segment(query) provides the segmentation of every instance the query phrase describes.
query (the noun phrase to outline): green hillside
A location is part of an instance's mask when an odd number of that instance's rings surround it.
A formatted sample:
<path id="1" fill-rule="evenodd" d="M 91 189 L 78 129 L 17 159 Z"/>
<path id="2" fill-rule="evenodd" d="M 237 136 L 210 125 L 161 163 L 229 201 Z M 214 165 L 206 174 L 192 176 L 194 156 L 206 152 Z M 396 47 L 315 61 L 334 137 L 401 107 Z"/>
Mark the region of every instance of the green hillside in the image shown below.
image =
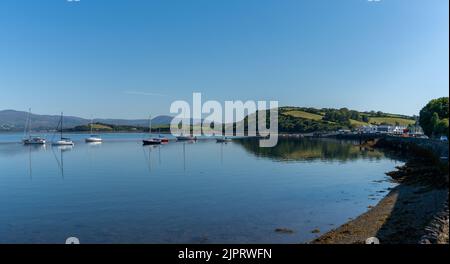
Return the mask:
<path id="1" fill-rule="evenodd" d="M 295 117 L 309 120 L 318 121 L 322 120 L 330 122 L 339 123 L 352 126 L 353 127 L 358 127 L 371 124 L 376 125 L 384 124 L 391 125 L 397 125 L 406 126 L 415 124 L 416 120 L 412 117 L 402 115 L 398 115 L 389 113 L 375 112 L 359 112 L 354 110 L 342 109 L 316 109 L 312 108 L 290 107 L 281 107 L 280 111 L 283 115 Z M 344 117 L 343 119 L 339 119 L 339 117 L 335 120 L 327 120 L 326 115 L 331 112 L 338 112 L 341 111 L 350 113 L 347 119 Z M 356 117 L 357 119 L 351 117 Z"/>
<path id="2" fill-rule="evenodd" d="M 400 117 L 391 117 L 387 116 L 389 117 L 370 117 L 369 122 L 372 124 L 388 124 L 395 125 L 397 124 L 403 126 L 414 125 L 416 121 L 415 120 L 407 119 Z"/>
<path id="3" fill-rule="evenodd" d="M 376 112 L 361 112 L 344 108 L 339 109 L 327 108 L 320 109 L 300 107 L 281 107 L 279 110 L 279 128 L 280 132 L 297 133 L 306 133 L 320 131 L 334 131 L 340 129 L 353 129 L 367 125 L 379 125 L 383 124 L 388 125 L 399 125 L 406 126 L 415 124 L 416 120 L 412 117 L 402 115 L 398 115 L 390 113 Z"/>
<path id="4" fill-rule="evenodd" d="M 295 117 L 307 119 L 316 120 L 322 120 L 323 116 L 324 115 L 316 114 L 315 114 L 299 110 L 291 110 L 284 112 L 285 115 L 289 115 Z"/>

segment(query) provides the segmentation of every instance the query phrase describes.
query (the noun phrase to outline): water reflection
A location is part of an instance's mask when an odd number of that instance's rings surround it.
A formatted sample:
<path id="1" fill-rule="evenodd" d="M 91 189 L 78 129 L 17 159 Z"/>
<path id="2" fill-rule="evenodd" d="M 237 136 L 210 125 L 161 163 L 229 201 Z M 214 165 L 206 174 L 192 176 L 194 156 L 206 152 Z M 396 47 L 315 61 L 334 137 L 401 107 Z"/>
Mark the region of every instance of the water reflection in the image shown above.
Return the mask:
<path id="1" fill-rule="evenodd" d="M 338 161 L 342 162 L 360 159 L 361 158 L 378 160 L 387 157 L 385 153 L 379 151 L 358 146 L 356 142 L 343 141 L 331 139 L 310 139 L 306 138 L 294 139 L 282 139 L 280 138 L 277 145 L 272 148 L 261 148 L 257 143 L 257 139 L 236 140 L 236 142 L 248 152 L 258 157 L 269 158 L 276 161 L 313 161 L 317 160 Z"/>
<path id="2" fill-rule="evenodd" d="M 7 199 L 0 199 L 0 236 L 0 242 L 58 243 L 69 234 L 75 234 L 84 241 L 94 243 L 182 243 L 195 242 L 206 235 L 209 243 L 296 243 L 311 240 L 315 235 L 310 231 L 317 228 L 325 232 L 331 228 L 330 224 L 338 225 L 362 213 L 379 200 L 390 183 L 385 181 L 385 172 L 393 169 L 396 163 L 377 151 L 371 152 L 346 142 L 323 140 L 280 140 L 277 147 L 270 149 L 258 148 L 258 141 L 235 141 L 218 145 L 215 140 L 200 140 L 196 142 L 171 142 L 167 145 L 142 146 L 139 140 L 121 140 L 129 136 L 112 135 L 102 144 L 86 144 L 79 140 L 74 147 L 26 146 L 19 144 L 0 144 L 0 194 Z M 282 235 L 273 231 L 279 227 L 284 227 L 297 231 L 289 235 Z M 320 160 L 352 160 L 356 162 L 320 162 Z M 301 162 L 272 162 L 272 160 L 282 161 L 299 160 L 308 160 L 308 164 Z M 371 162 L 360 157 L 379 158 L 379 162 Z"/>
<path id="3" fill-rule="evenodd" d="M 45 151 L 46 149 L 45 145 L 23 145 L 20 143 L 0 143 L 0 156 L 4 156 L 6 157 L 11 156 L 22 155 L 25 153 L 34 152 Z"/>
<path id="4" fill-rule="evenodd" d="M 46 146 L 44 145 L 27 145 L 26 148 L 28 148 L 28 168 L 29 176 L 30 180 L 34 178 L 33 177 L 32 154 L 33 152 L 44 151 L 46 150 Z"/>
<path id="5" fill-rule="evenodd" d="M 158 155 L 159 164 L 161 164 L 161 158 L 160 147 L 162 146 L 152 145 L 144 145 L 142 147 L 144 158 L 146 162 L 147 168 L 150 175 L 152 172 L 152 152 L 156 151 L 159 148 Z"/>
<path id="6" fill-rule="evenodd" d="M 62 179 L 64 179 L 64 153 L 72 150 L 73 148 L 73 146 L 69 145 L 65 146 L 62 146 L 52 147 L 52 152 L 59 168 Z M 59 151 L 59 156 L 58 154 Z"/>
<path id="7" fill-rule="evenodd" d="M 97 148 L 101 146 L 102 144 L 102 142 L 88 142 L 86 143 L 88 147 L 93 148 Z"/>

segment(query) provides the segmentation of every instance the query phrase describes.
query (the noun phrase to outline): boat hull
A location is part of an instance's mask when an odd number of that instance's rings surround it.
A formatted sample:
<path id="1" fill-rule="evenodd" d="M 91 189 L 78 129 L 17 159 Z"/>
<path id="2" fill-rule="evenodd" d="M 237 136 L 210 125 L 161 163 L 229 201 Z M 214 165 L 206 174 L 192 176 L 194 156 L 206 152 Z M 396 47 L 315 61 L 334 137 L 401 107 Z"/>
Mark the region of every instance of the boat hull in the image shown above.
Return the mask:
<path id="1" fill-rule="evenodd" d="M 24 145 L 44 145 L 46 143 L 45 139 L 39 139 L 35 138 L 37 139 L 25 139 L 22 141 Z"/>
<path id="2" fill-rule="evenodd" d="M 189 136 L 179 136 L 177 137 L 176 137 L 178 141 L 193 141 L 197 140 L 197 137 Z"/>
<path id="3" fill-rule="evenodd" d="M 162 143 L 162 141 L 158 139 L 146 139 L 144 140 L 143 141 L 143 145 L 158 145 Z"/>
<path id="4" fill-rule="evenodd" d="M 86 137 L 85 142 L 90 143 L 99 143 L 103 141 L 101 138 L 90 137 L 92 138 L 87 138 Z"/>
<path id="5" fill-rule="evenodd" d="M 72 141 L 68 140 L 58 140 L 60 141 L 53 142 L 52 145 L 57 146 L 72 146 L 75 144 Z"/>

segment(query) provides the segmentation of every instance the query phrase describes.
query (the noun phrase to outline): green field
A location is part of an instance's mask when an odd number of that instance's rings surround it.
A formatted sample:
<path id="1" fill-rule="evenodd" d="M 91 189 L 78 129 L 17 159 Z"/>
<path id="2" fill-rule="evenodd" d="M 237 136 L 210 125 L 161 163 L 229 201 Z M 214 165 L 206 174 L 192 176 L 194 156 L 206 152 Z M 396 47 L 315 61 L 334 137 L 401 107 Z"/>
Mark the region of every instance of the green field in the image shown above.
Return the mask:
<path id="1" fill-rule="evenodd" d="M 350 124 L 355 127 L 359 127 L 364 126 L 371 124 L 376 125 L 385 124 L 394 125 L 398 124 L 402 126 L 406 126 L 415 124 L 415 120 L 409 119 L 401 116 L 397 116 L 393 114 L 389 114 L 382 117 L 377 117 L 373 116 L 369 117 L 369 122 L 366 122 L 350 119 Z M 289 107 L 290 108 L 284 108 L 285 112 L 283 114 L 291 116 L 298 118 L 307 119 L 311 120 L 318 121 L 322 120 L 323 115 L 311 113 L 293 108 Z M 328 123 L 333 123 L 332 121 Z"/>
<path id="2" fill-rule="evenodd" d="M 399 117 L 371 117 L 370 116 L 369 121 L 372 124 L 376 124 L 378 125 L 383 123 L 392 125 L 396 125 L 396 123 L 397 123 L 402 126 L 406 126 L 415 124 L 416 121 L 411 119 L 407 119 Z"/>
<path id="3" fill-rule="evenodd" d="M 361 121 L 350 119 L 350 124 L 353 126 L 357 127 L 366 126 L 370 124 L 362 121 Z"/>
<path id="4" fill-rule="evenodd" d="M 104 131 L 107 130 L 111 130 L 113 129 L 109 126 L 101 124 L 94 124 L 90 125 L 89 126 L 89 130 L 91 126 L 93 127 L 91 128 L 95 131 L 96 130 L 100 130 Z"/>
<path id="5" fill-rule="evenodd" d="M 296 110 L 291 110 L 284 113 L 284 114 L 299 118 L 309 119 L 319 121 L 317 120 L 322 120 L 323 116 L 317 114 L 309 113 L 304 111 Z"/>

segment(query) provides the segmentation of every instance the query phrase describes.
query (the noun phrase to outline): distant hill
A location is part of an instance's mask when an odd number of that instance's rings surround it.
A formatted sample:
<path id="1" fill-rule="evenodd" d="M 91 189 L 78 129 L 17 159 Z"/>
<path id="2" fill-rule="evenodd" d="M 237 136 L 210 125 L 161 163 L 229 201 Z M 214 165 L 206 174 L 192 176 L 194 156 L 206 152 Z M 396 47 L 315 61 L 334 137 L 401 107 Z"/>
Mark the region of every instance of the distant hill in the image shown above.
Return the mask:
<path id="1" fill-rule="evenodd" d="M 283 115 L 312 120 L 319 121 L 319 120 L 349 125 L 353 127 L 357 127 L 367 125 L 379 125 L 381 124 L 406 126 L 416 124 L 416 117 L 396 114 L 371 111 L 369 112 L 362 112 L 354 110 L 350 110 L 345 108 L 338 109 L 326 108 L 320 109 L 296 107 L 281 107 L 280 111 Z"/>
<path id="2" fill-rule="evenodd" d="M 319 131 L 331 131 L 339 129 L 350 129 L 371 124 L 383 124 L 409 126 L 416 123 L 416 117 L 372 111 L 368 112 L 362 112 L 343 108 L 339 109 L 327 108 L 320 109 L 303 107 L 289 107 L 279 107 L 279 128 L 280 132 L 304 133 Z M 23 111 L 8 110 L 4 110 L 0 112 L 0 131 L 23 131 L 28 113 Z M 135 119 L 131 120 L 123 119 L 94 119 L 94 123 L 105 125 L 104 130 L 118 130 L 125 131 L 128 129 L 132 130 L 148 128 L 148 119 Z M 51 130 L 55 129 L 59 121 L 59 115 L 44 115 L 32 114 L 31 119 L 31 125 L 33 130 Z M 84 130 L 91 120 L 72 116 L 64 116 L 64 128 L 71 130 L 79 129 Z M 154 128 L 168 126 L 174 117 L 162 115 L 152 119 L 152 125 Z M 191 120 L 194 124 L 198 124 L 202 120 Z M 235 124 L 238 126 L 244 126 L 242 121 Z"/>
<path id="3" fill-rule="evenodd" d="M 88 123 L 90 124 L 84 125 L 76 126 L 72 128 L 65 129 L 65 131 L 72 132 L 87 132 L 91 131 L 91 124 L 92 126 L 92 131 L 95 132 L 149 132 L 149 126 L 140 126 L 120 125 L 106 124 L 98 122 L 94 122 L 94 124 Z M 169 124 L 159 124 L 153 125 L 152 123 L 152 132 L 167 132 L 171 129 Z"/>
<path id="4" fill-rule="evenodd" d="M 279 131 L 289 133 L 307 133 L 319 131 L 335 131 L 339 129 L 354 129 L 358 127 L 370 125 L 393 125 L 406 126 L 416 124 L 416 117 L 387 113 L 371 111 L 369 112 L 362 112 L 345 108 L 338 109 L 328 108 L 317 109 L 313 108 L 291 107 L 283 107 L 279 109 Z"/>
<path id="5" fill-rule="evenodd" d="M 94 119 L 94 122 L 98 122 L 99 123 L 115 125 L 120 126 L 130 126 L 147 127 L 149 123 L 148 119 L 136 119 L 132 120 L 122 119 Z M 165 115 L 161 115 L 154 118 L 152 118 L 152 125 L 168 125 L 172 121 L 173 117 Z"/>
<path id="6" fill-rule="evenodd" d="M 12 110 L 0 110 L 0 131 L 22 131 L 24 128 L 28 114 L 29 112 Z M 59 121 L 60 115 L 47 115 L 31 114 L 31 129 L 36 130 L 51 130 L 55 129 Z M 117 126 L 144 127 L 148 126 L 148 119 L 135 119 L 131 120 L 121 119 L 94 119 L 94 122 L 105 124 L 109 124 Z M 71 116 L 64 116 L 64 128 L 68 129 L 89 124 L 92 120 Z M 158 116 L 152 119 L 152 124 L 156 126 L 159 125 L 169 125 L 173 117 L 163 115 L 162 116 Z"/>
<path id="7" fill-rule="evenodd" d="M 324 108 L 320 109 L 303 107 L 290 107 L 280 107 L 278 110 L 279 116 L 278 120 L 279 128 L 279 132 L 286 133 L 308 133 L 322 131 L 335 131 L 341 129 L 352 129 L 367 125 L 379 125 L 383 124 L 395 126 L 395 125 L 406 126 L 416 124 L 417 117 L 386 113 L 379 111 L 362 112 L 345 108 L 338 109 L 328 108 Z M 237 127 L 246 130 L 247 126 L 242 120 L 233 125 Z M 249 120 L 254 120 L 254 114 L 252 114 L 252 119 Z M 250 117 L 246 117 L 247 121 Z"/>

